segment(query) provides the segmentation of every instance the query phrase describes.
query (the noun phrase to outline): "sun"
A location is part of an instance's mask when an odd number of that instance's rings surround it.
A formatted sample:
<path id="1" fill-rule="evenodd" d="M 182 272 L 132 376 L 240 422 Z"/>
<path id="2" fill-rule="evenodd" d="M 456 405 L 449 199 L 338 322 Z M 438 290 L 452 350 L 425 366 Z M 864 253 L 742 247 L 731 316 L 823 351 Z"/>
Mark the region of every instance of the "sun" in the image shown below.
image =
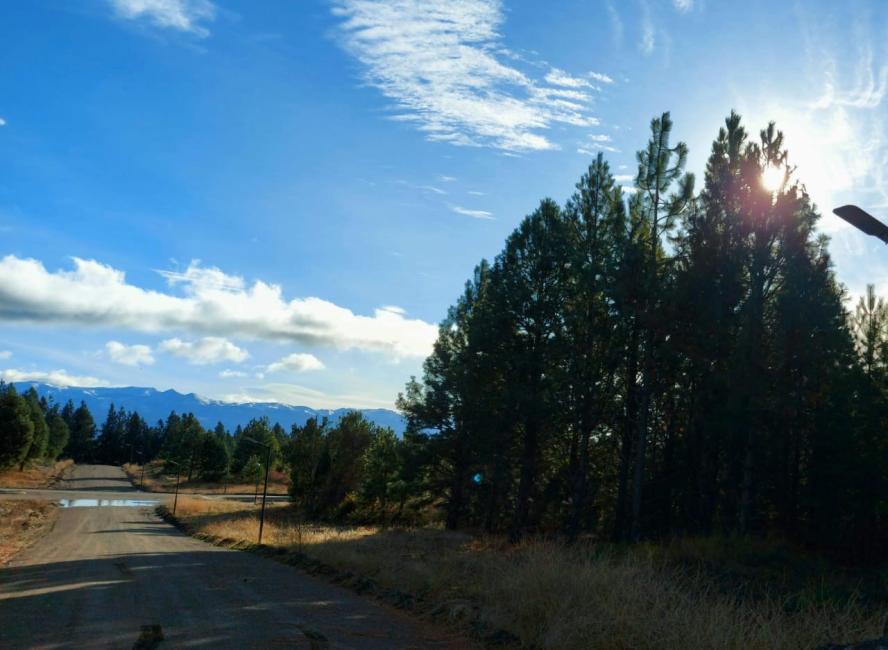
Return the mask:
<path id="1" fill-rule="evenodd" d="M 761 181 L 764 188 L 772 193 L 778 191 L 783 183 L 784 179 L 784 170 L 781 168 L 768 165 L 762 172 Z"/>

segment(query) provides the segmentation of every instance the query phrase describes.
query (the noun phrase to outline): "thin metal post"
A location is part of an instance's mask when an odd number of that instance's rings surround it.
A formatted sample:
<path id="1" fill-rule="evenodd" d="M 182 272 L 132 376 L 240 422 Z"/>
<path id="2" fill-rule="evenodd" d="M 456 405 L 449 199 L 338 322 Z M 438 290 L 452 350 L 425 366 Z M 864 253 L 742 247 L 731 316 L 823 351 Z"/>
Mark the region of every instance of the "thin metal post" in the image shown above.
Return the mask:
<path id="1" fill-rule="evenodd" d="M 257 459 L 257 471 L 255 488 L 254 497 L 254 505 L 258 504 L 258 489 L 261 476 L 261 462 Z"/>
<path id="2" fill-rule="evenodd" d="M 265 473 L 265 478 L 263 496 L 260 518 L 259 538 L 258 542 L 260 546 L 262 542 L 262 535 L 263 531 L 267 492 L 270 461 L 271 445 L 267 446 L 267 455 Z"/>
<path id="3" fill-rule="evenodd" d="M 179 484 L 180 472 L 180 468 L 177 463 L 177 473 L 175 490 L 174 503 L 173 513 L 175 516 L 176 510 Z"/>

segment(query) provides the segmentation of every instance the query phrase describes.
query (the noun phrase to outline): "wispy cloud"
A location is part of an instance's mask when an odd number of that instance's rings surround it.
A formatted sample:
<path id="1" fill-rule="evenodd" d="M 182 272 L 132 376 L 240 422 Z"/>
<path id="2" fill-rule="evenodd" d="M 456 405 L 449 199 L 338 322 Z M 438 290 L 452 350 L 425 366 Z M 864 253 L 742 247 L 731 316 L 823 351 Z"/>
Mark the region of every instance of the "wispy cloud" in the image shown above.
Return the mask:
<path id="1" fill-rule="evenodd" d="M 140 344 L 132 345 L 126 345 L 113 339 L 105 344 L 105 352 L 113 363 L 130 366 L 151 365 L 155 362 L 150 346 Z"/>
<path id="2" fill-rule="evenodd" d="M 654 50 L 656 42 L 655 37 L 655 30 L 652 19 L 650 7 L 647 2 L 641 2 L 641 13 L 640 17 L 641 23 L 641 39 L 639 43 L 639 47 L 643 54 L 650 55 Z"/>
<path id="3" fill-rule="evenodd" d="M 0 127 L 4 126 L 8 123 L 7 122 L 4 118 L 0 117 Z"/>
<path id="4" fill-rule="evenodd" d="M 178 338 L 173 338 L 162 341 L 158 346 L 158 350 L 186 359 L 190 363 L 196 365 L 206 365 L 226 361 L 239 363 L 249 358 L 249 353 L 223 337 L 205 337 L 197 341 L 184 341 Z"/>
<path id="5" fill-rule="evenodd" d="M 577 152 L 584 155 L 593 155 L 600 151 L 604 151 L 614 153 L 618 153 L 620 150 L 612 145 L 612 137 L 606 134 L 589 134 L 584 142 L 580 143 Z"/>
<path id="6" fill-rule="evenodd" d="M 494 220 L 494 217 L 492 213 L 488 211 L 472 209 L 468 209 L 457 205 L 451 205 L 450 208 L 455 213 L 471 217 L 476 219 L 489 220 Z"/>
<path id="7" fill-rule="evenodd" d="M 609 75 L 593 71 L 588 73 L 588 76 L 594 80 L 606 84 L 612 84 L 614 81 Z"/>
<path id="8" fill-rule="evenodd" d="M 413 189 L 415 189 L 440 195 L 445 195 L 448 193 L 442 189 L 435 186 L 429 185 L 419 185 L 407 182 L 406 180 L 398 180 L 397 183 Z"/>
<path id="9" fill-rule="evenodd" d="M 4 350 L 0 351 L 0 360 L 7 360 L 11 358 L 12 356 L 12 352 L 8 350 Z"/>
<path id="10" fill-rule="evenodd" d="M 162 271 L 170 285 L 170 292 L 145 289 L 127 282 L 124 272 L 93 260 L 73 259 L 74 269 L 50 272 L 37 260 L 8 255 L 0 260 L 0 322 L 28 322 L 45 325 L 77 325 L 85 327 L 112 327 L 144 332 L 181 331 L 203 336 L 226 336 L 294 342 L 303 345 L 326 345 L 345 350 L 352 349 L 381 352 L 394 358 L 427 356 L 437 335 L 436 325 L 383 310 L 377 310 L 370 316 L 356 314 L 348 309 L 317 297 L 285 299 L 281 286 L 257 280 L 250 287 L 242 277 L 230 275 L 215 267 L 203 267 L 195 260 L 182 272 Z"/>
<path id="11" fill-rule="evenodd" d="M 381 400 L 370 398 L 364 395 L 333 394 L 296 384 L 286 383 L 267 383 L 260 386 L 243 388 L 238 392 L 221 396 L 222 401 L 233 403 L 248 403 L 273 402 L 298 406 L 306 406 L 314 408 L 392 408 L 391 400 Z"/>
<path id="12" fill-rule="evenodd" d="M 109 382 L 90 376 L 71 375 L 62 369 L 45 371 L 10 369 L 0 370 L 0 379 L 8 383 L 17 382 L 33 382 L 44 383 L 62 387 L 87 387 L 110 386 Z"/>
<path id="13" fill-rule="evenodd" d="M 455 182 L 457 179 L 456 177 L 445 175 L 439 175 L 438 177 L 438 181 L 447 183 L 451 182 Z"/>
<path id="14" fill-rule="evenodd" d="M 469 195 L 476 196 L 485 196 L 486 194 L 485 192 L 479 191 L 469 191 L 467 192 Z"/>
<path id="15" fill-rule="evenodd" d="M 129 20 L 146 20 L 158 27 L 191 33 L 202 38 L 209 35 L 209 30 L 204 23 L 213 21 L 216 14 L 216 6 L 208 0 L 109 0 L 114 12 L 118 17 Z"/>
<path id="16" fill-rule="evenodd" d="M 673 0 L 673 5 L 678 12 L 684 13 L 690 11 L 694 6 L 694 0 Z"/>
<path id="17" fill-rule="evenodd" d="M 553 149 L 556 145 L 540 132 L 557 123 L 582 126 L 598 123 L 589 114 L 590 94 L 535 79 L 507 62 L 499 31 L 503 21 L 503 11 L 499 0 L 461 0 L 457 2 L 429 3 L 418 0 L 337 0 L 334 13 L 342 18 L 341 30 L 343 46 L 365 66 L 365 79 L 394 102 L 400 110 L 392 118 L 413 124 L 430 139 L 460 145 L 488 146 L 513 151 Z"/>
<path id="18" fill-rule="evenodd" d="M 230 369 L 225 369 L 218 373 L 220 378 L 242 378 L 247 376 L 247 372 Z"/>

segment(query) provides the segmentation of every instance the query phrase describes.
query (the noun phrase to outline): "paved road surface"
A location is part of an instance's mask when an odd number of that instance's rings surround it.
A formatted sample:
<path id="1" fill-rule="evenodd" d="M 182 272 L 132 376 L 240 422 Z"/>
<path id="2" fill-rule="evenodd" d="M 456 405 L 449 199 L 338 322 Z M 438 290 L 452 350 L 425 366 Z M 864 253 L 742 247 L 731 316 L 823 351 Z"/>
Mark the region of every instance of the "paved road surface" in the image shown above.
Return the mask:
<path id="1" fill-rule="evenodd" d="M 160 626 L 164 639 L 157 648 L 462 648 L 469 644 L 424 627 L 404 614 L 307 575 L 297 569 L 248 553 L 220 549 L 188 537 L 158 518 L 150 507 L 63 507 L 53 530 L 0 571 L 0 648 L 132 648 L 142 633 L 142 626 Z M 62 488 L 64 492 L 89 498 L 163 499 L 164 495 L 140 492 L 131 487 L 122 469 L 106 466 L 78 466 Z"/>

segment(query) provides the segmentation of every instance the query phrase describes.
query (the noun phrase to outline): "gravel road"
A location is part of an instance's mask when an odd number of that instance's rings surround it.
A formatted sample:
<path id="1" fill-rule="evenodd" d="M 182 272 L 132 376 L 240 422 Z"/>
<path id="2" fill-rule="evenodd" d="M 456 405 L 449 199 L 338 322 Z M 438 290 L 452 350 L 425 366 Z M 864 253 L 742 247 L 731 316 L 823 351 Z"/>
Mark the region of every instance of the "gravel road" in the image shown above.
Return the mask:
<path id="1" fill-rule="evenodd" d="M 52 531 L 0 570 L 0 647 L 5 648 L 393 648 L 472 648 L 469 643 L 427 627 L 407 615 L 310 576 L 297 569 L 252 554 L 218 548 L 187 536 L 157 517 L 150 506 L 64 507 Z M 161 495 L 135 491 L 120 468 L 107 466 L 77 466 L 66 481 L 59 485 L 60 495 L 96 500 L 121 499 L 166 499 Z"/>

